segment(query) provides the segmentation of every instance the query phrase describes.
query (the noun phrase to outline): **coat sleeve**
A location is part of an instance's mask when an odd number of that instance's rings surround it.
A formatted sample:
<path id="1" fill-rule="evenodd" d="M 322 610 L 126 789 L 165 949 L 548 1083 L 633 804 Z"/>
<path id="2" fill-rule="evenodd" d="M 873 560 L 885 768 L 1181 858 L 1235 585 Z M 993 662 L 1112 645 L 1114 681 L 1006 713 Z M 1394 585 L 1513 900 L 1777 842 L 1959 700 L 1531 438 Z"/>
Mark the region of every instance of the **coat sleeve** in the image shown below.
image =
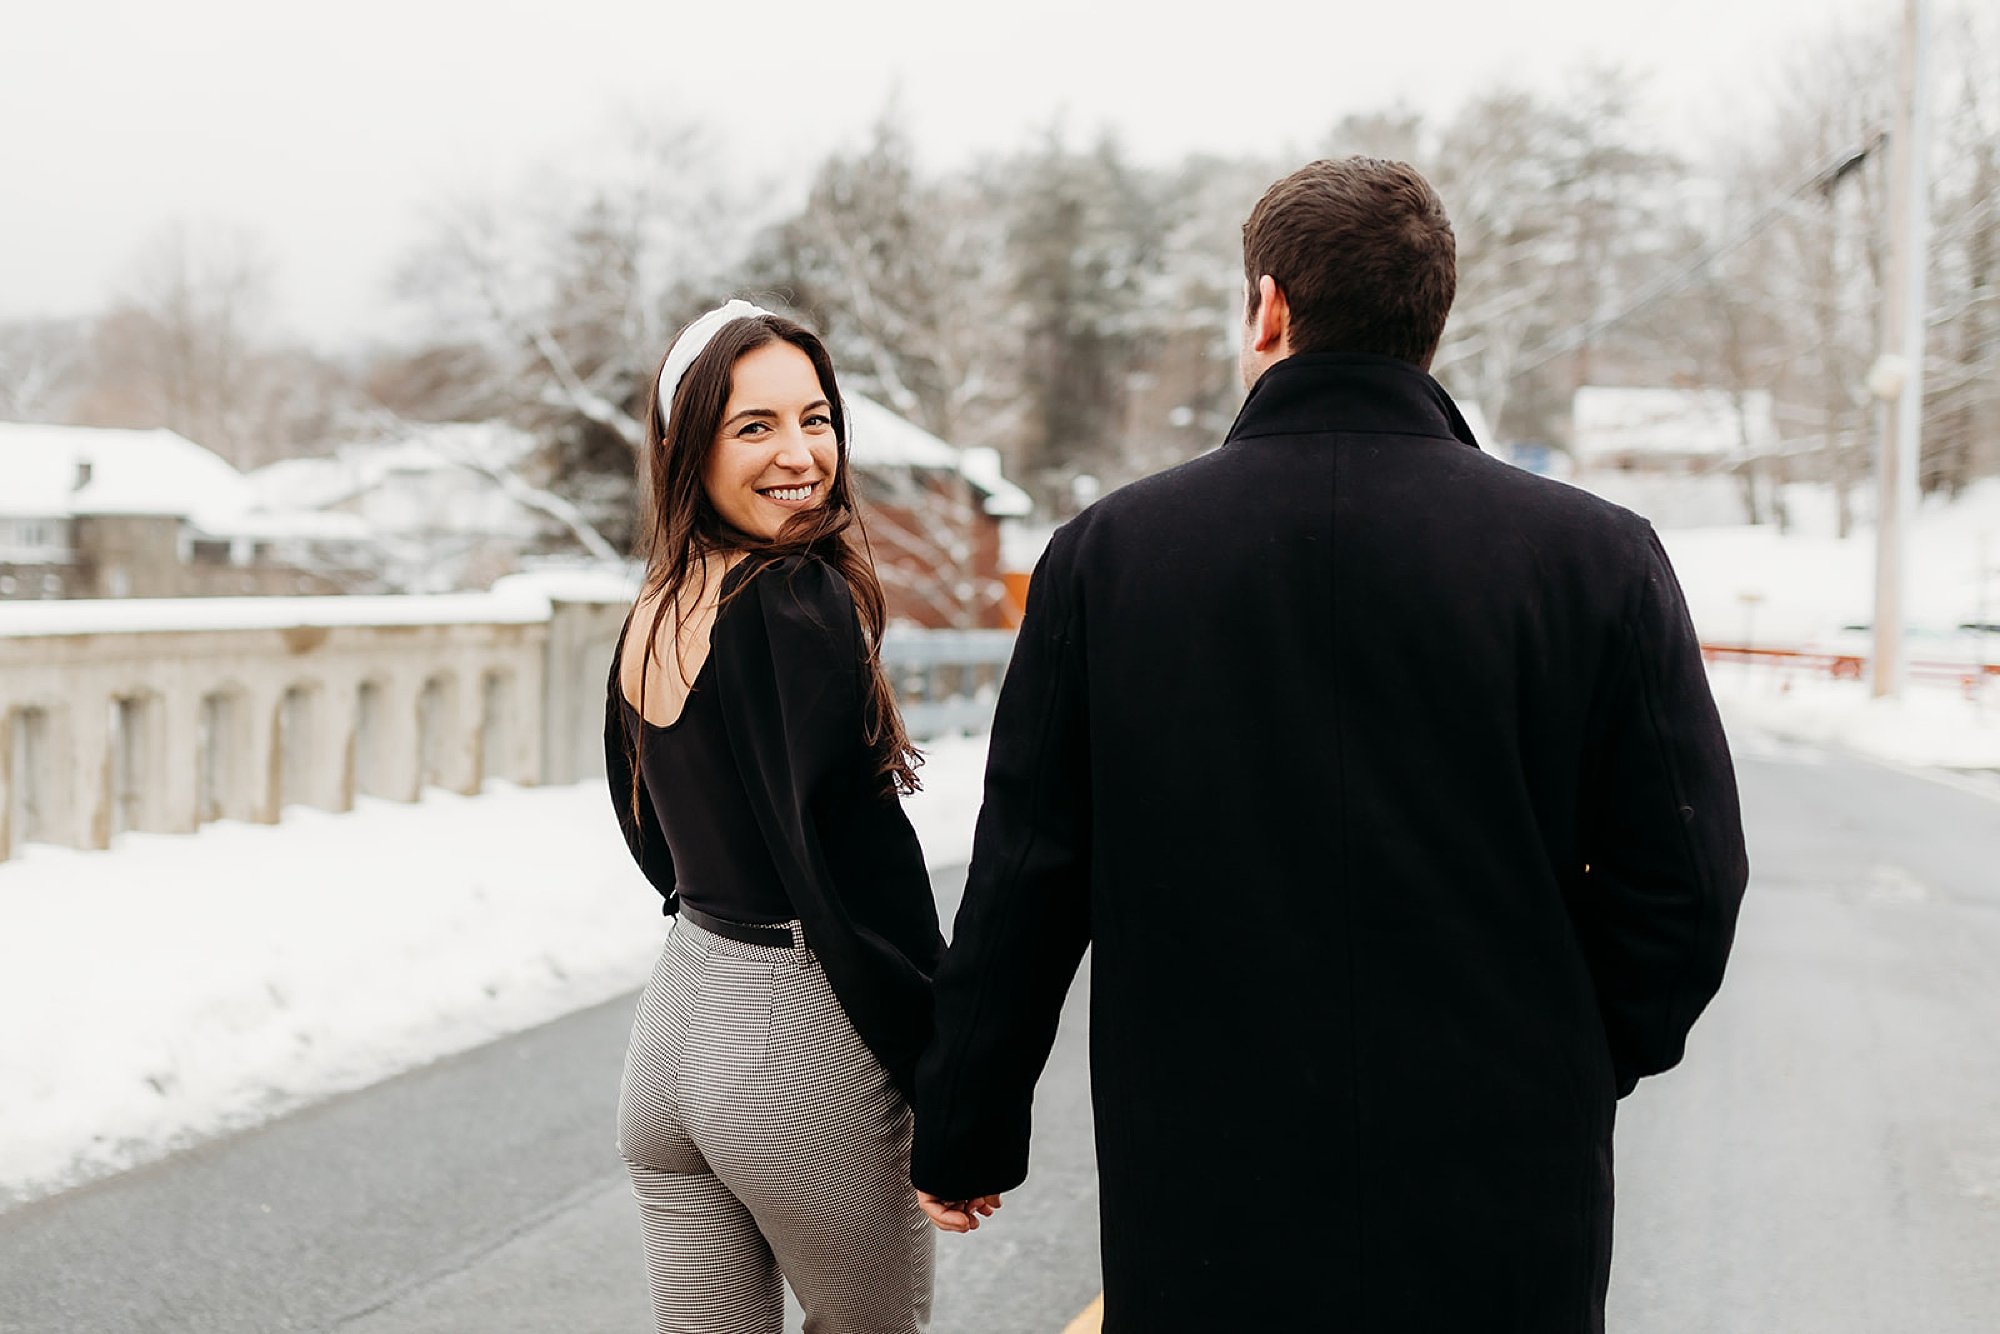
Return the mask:
<path id="1" fill-rule="evenodd" d="M 670 915 L 677 910 L 676 878 L 671 853 L 636 761 L 637 721 L 624 701 L 620 679 L 620 662 L 626 630 L 621 631 L 608 676 L 604 736 L 607 783 L 619 827 L 636 863 L 663 899 L 663 912 Z M 636 789 L 637 819 L 632 816 Z"/>
<path id="2" fill-rule="evenodd" d="M 1646 550 L 1610 683 L 1582 798 L 1584 875 L 1572 912 L 1594 982 L 1620 1097 L 1645 1076 L 1664 1072 L 1680 1061 L 1688 1031 L 1720 985 L 1749 871 L 1731 758 L 1681 589 L 1657 536 L 1648 529 Z"/>
<path id="3" fill-rule="evenodd" d="M 1011 1190 L 1027 1177 L 1033 1091 L 1051 1051 L 1064 999 L 1090 937 L 1091 794 L 1082 622 L 1066 584 L 1072 526 L 1054 540 L 1031 581 L 1025 615 L 997 704 L 972 859 L 950 949 L 938 974 L 936 1036 L 919 1067 L 912 1177 L 917 1186 L 943 1199 L 964 1199 Z"/>

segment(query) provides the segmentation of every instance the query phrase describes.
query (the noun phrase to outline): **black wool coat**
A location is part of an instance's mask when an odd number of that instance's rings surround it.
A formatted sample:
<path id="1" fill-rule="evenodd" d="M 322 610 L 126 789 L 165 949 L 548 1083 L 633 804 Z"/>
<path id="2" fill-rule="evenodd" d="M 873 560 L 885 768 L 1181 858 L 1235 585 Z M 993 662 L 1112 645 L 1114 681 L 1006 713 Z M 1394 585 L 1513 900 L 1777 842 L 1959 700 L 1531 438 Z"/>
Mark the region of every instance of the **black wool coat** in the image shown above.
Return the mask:
<path id="1" fill-rule="evenodd" d="M 751 557 L 732 568 L 722 582 L 723 605 L 711 633 L 712 675 L 735 766 L 717 782 L 741 781 L 770 855 L 808 941 L 855 1030 L 907 1096 L 913 1088 L 915 1063 L 931 1032 L 931 977 L 944 948 L 921 845 L 864 737 L 869 649 L 843 576 L 816 556 Z M 673 793 L 651 793 L 634 761 L 636 713 L 622 706 L 619 666 L 615 654 L 607 684 L 605 751 L 609 790 L 628 848 L 672 915 L 678 908 L 673 859 L 654 803 L 672 801 Z M 638 787 L 638 819 L 632 813 L 634 786 Z"/>
<path id="2" fill-rule="evenodd" d="M 914 1181 L 948 1199 L 1009 1190 L 1026 1177 L 1031 1095 L 1082 950 L 1092 945 L 1091 1046 L 1109 1334 L 1267 1329 L 1539 1334 L 1601 1330 L 1610 1254 L 1613 1103 L 1638 1080 L 1677 1063 L 1690 1027 L 1719 984 L 1747 871 L 1730 759 L 1677 582 L 1649 524 L 1626 510 L 1482 454 L 1443 389 L 1416 367 L 1391 359 L 1313 354 L 1282 360 L 1257 383 L 1222 448 L 1110 495 L 1058 531 L 1040 565 L 998 707 L 968 886 L 937 988 L 937 1034 L 919 1069 Z"/>

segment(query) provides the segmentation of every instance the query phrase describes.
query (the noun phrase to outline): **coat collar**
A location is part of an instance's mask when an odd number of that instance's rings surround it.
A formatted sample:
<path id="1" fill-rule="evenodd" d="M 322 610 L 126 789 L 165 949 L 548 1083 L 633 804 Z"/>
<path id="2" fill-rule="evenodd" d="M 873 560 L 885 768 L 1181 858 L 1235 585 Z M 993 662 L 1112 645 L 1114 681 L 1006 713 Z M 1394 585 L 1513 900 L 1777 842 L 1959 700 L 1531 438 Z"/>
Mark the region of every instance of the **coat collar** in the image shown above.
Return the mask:
<path id="1" fill-rule="evenodd" d="M 1478 449 L 1478 443 L 1452 399 L 1430 375 L 1408 362 L 1383 356 L 1336 353 L 1295 354 L 1271 366 L 1253 386 L 1224 443 L 1265 436 L 1296 434 L 1395 434 L 1454 439 Z"/>

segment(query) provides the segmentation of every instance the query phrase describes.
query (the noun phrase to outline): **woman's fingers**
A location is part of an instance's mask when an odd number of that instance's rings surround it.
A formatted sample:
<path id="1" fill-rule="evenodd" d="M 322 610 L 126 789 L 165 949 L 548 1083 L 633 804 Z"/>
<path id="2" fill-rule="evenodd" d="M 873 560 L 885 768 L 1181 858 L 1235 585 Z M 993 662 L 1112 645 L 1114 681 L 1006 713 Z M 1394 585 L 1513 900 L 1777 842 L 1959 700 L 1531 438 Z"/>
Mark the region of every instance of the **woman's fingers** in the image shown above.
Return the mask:
<path id="1" fill-rule="evenodd" d="M 920 1206 L 933 1224 L 941 1230 L 960 1233 L 976 1230 L 982 1217 L 989 1216 L 1001 1207 L 1002 1199 L 999 1195 L 988 1195 L 961 1201 L 946 1201 L 919 1190 L 917 1195 Z"/>
<path id="2" fill-rule="evenodd" d="M 943 1232 L 963 1233 L 976 1229 L 978 1221 L 964 1202 L 944 1201 L 919 1190 L 918 1199 L 920 1206 L 933 1225 Z"/>

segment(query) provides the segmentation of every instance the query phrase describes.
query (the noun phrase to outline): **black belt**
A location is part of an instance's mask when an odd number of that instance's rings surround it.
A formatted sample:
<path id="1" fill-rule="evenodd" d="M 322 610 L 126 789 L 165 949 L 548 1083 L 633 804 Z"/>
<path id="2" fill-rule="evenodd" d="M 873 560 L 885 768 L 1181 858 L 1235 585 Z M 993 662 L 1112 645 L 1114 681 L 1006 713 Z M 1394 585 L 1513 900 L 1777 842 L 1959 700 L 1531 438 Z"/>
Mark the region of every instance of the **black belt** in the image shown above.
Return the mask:
<path id="1" fill-rule="evenodd" d="M 788 925 L 760 925 L 735 922 L 714 917 L 694 908 L 683 901 L 678 906 L 679 915 L 692 924 L 715 935 L 741 943 L 789 948 L 794 946 L 793 933 Z"/>

